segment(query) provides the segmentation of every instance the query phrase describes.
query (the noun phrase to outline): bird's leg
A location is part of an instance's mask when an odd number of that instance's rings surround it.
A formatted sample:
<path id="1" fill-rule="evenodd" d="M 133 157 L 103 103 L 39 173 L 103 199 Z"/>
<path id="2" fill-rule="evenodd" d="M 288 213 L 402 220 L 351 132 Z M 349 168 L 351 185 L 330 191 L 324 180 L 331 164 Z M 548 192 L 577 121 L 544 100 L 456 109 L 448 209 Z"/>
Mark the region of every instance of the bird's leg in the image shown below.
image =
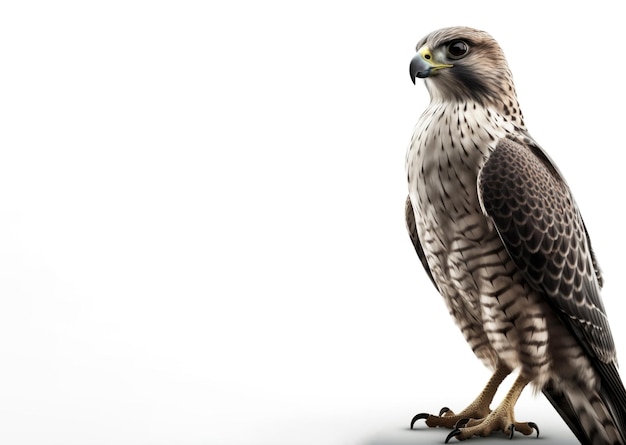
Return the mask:
<path id="1" fill-rule="evenodd" d="M 457 426 L 457 422 L 462 425 L 471 419 L 481 419 L 487 416 L 490 412 L 489 406 L 494 397 L 499 386 L 506 377 L 510 374 L 511 370 L 503 365 L 498 365 L 494 373 L 489 380 L 485 387 L 472 403 L 471 403 L 457 415 L 446 407 L 442 408 L 438 416 L 425 413 L 421 413 L 414 416 L 411 422 L 411 430 L 418 419 L 426 419 L 426 425 L 430 427 L 441 427 L 452 428 Z"/>
<path id="2" fill-rule="evenodd" d="M 454 436 L 459 440 L 463 440 L 475 435 L 484 436 L 490 435 L 493 431 L 500 430 L 509 434 L 509 438 L 512 438 L 514 431 L 519 431 L 525 435 L 530 435 L 534 430 L 539 437 L 539 430 L 537 426 L 534 422 L 521 423 L 516 421 L 514 417 L 514 407 L 523 389 L 530 381 L 521 375 L 515 381 L 513 385 L 502 401 L 499 406 L 492 411 L 484 419 L 473 419 L 467 422 L 463 427 L 454 429 L 446 438 L 445 444 Z"/>

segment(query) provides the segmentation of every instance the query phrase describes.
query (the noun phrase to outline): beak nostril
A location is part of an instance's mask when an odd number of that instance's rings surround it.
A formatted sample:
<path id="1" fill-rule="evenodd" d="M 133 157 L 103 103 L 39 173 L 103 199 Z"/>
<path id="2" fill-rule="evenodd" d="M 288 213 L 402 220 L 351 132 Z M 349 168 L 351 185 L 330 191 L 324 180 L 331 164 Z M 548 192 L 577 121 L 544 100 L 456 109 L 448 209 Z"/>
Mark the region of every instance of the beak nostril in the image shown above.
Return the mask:
<path id="1" fill-rule="evenodd" d="M 424 57 L 425 59 L 430 60 L 431 58 L 430 54 L 426 54 Z"/>

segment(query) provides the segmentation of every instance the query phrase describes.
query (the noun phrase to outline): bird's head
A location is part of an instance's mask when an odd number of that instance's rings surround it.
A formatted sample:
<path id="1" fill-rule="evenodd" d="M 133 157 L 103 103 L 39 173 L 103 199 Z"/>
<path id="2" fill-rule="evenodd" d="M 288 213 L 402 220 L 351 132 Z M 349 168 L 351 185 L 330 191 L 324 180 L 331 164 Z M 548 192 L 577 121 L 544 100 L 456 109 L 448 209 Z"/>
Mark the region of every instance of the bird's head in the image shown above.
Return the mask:
<path id="1" fill-rule="evenodd" d="M 502 50 L 496 41 L 486 32 L 464 27 L 452 27 L 434 31 L 418 42 L 416 54 L 410 64 L 410 79 L 415 83 L 416 77 L 425 79 L 427 87 L 432 97 L 448 101 L 464 101 L 471 100 L 485 104 L 491 102 L 493 98 L 515 96 L 512 77 Z"/>

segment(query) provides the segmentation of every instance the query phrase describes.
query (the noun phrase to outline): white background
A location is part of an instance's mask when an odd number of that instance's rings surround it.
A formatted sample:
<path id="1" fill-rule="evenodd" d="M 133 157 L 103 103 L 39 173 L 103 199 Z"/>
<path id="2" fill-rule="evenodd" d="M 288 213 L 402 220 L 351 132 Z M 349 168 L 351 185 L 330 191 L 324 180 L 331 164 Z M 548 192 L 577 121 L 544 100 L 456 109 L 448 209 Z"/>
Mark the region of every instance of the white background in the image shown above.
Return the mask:
<path id="1" fill-rule="evenodd" d="M 626 356 L 626 326 L 620 322 L 624 310 L 622 213 L 624 104 L 622 11 L 620 2 L 520 3 L 434 0 L 427 2 L 178 2 L 172 1 L 2 2 L 0 18 L 0 442 L 10 444 L 273 444 L 426 443 L 428 436 L 442 442 L 446 432 L 404 432 L 415 412 L 464 407 L 490 376 L 469 350 L 419 264 L 404 228 L 405 154 L 414 124 L 429 100 L 424 86 L 410 83 L 408 66 L 419 38 L 437 28 L 463 24 L 487 30 L 501 43 L 509 59 L 528 127 L 566 175 L 585 217 L 606 278 L 604 297 L 621 358 Z M 567 430 L 543 398 L 526 391 L 518 404 L 518 420 L 536 420 L 546 438 L 567 437 Z"/>

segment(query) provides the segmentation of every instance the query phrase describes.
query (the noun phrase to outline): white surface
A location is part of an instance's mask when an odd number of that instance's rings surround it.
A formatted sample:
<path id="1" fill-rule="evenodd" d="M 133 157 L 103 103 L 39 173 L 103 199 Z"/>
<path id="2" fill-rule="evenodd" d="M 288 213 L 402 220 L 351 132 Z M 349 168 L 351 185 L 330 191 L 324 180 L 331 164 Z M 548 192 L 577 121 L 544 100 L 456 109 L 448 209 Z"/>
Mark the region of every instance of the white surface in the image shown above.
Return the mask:
<path id="1" fill-rule="evenodd" d="M 15 444 L 265 444 L 392 444 L 446 435 L 439 431 L 404 432 L 415 412 L 465 406 L 489 377 L 462 340 L 417 260 L 404 229 L 403 209 L 406 192 L 404 158 L 412 129 L 428 98 L 424 87 L 411 85 L 407 67 L 419 38 L 438 27 L 460 24 L 486 29 L 500 41 L 510 61 L 528 126 L 566 175 L 582 209 L 606 276 L 605 300 L 621 357 L 626 355 L 622 277 L 624 241 L 620 206 L 611 204 L 623 188 L 622 135 L 625 95 L 619 67 L 623 42 L 620 4 L 605 1 L 551 10 L 546 2 L 524 2 L 519 12 L 501 2 L 230 2 L 4 2 L 0 7 L 0 296 L 0 442 Z M 566 431 L 542 398 L 528 394 L 523 395 L 517 411 L 532 414 L 546 438 Z"/>

